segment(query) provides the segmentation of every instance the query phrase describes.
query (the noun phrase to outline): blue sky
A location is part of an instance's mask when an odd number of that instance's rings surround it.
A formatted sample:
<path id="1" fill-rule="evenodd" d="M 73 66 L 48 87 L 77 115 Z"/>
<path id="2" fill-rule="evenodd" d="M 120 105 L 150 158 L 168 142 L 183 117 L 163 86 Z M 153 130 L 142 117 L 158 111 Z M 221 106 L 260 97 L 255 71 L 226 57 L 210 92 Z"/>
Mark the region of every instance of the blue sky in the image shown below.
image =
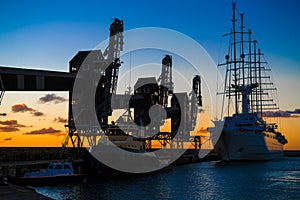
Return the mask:
<path id="1" fill-rule="evenodd" d="M 71 1 L 20 1 L 0 1 L 0 65 L 66 71 L 68 70 L 68 61 L 80 50 L 86 50 L 94 48 L 97 44 L 107 38 L 109 26 L 113 18 L 117 17 L 124 20 L 125 30 L 142 27 L 162 27 L 172 29 L 184 33 L 198 42 L 207 50 L 216 63 L 225 57 L 222 53 L 222 40 L 221 35 L 229 31 L 231 15 L 231 0 L 165 1 L 154 0 L 150 1 Z M 285 109 L 292 109 L 300 107 L 299 103 L 300 95 L 297 87 L 300 83 L 299 77 L 300 73 L 300 1 L 296 0 L 262 0 L 258 1 L 248 0 L 241 0 L 237 2 L 238 12 L 245 12 L 245 24 L 252 29 L 273 71 L 279 91 L 281 106 Z"/>

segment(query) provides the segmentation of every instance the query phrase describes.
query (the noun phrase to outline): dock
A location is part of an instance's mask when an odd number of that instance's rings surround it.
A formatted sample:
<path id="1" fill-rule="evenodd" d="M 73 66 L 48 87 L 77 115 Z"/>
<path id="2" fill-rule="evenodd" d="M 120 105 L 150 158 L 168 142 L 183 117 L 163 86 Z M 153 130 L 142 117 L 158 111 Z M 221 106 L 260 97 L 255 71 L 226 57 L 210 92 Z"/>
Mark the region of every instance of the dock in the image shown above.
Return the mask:
<path id="1" fill-rule="evenodd" d="M 49 200 L 52 198 L 49 198 L 35 192 L 35 190 L 27 187 L 23 187 L 15 185 L 9 183 L 6 185 L 7 184 L 0 185 L 0 194 L 1 200 L 21 200 L 19 199 L 26 200 Z"/>
<path id="2" fill-rule="evenodd" d="M 79 149 L 75 148 L 69 148 L 67 152 L 62 153 L 61 147 L 0 147 L 0 176 L 7 176 L 18 177 L 22 176 L 26 172 L 39 170 L 47 167 L 49 163 L 59 160 L 72 160 L 76 164 L 82 162 L 81 157 L 82 159 L 87 152 L 88 151 L 84 148 Z"/>
<path id="3" fill-rule="evenodd" d="M 73 166 L 75 171 L 83 170 L 83 173 L 86 175 L 94 176 L 98 174 L 92 173 L 98 170 L 93 168 L 95 168 L 95 162 L 93 158 L 86 148 L 69 148 L 67 152 L 66 151 L 62 157 L 61 152 L 61 147 L 0 147 L 0 176 L 9 177 L 19 177 L 30 171 L 35 171 L 47 168 L 48 164 L 55 161 L 60 160 L 68 160 L 73 162 Z M 188 149 L 186 153 L 173 163 L 173 165 L 179 165 L 199 162 L 204 160 L 197 159 L 197 150 L 193 149 Z"/>

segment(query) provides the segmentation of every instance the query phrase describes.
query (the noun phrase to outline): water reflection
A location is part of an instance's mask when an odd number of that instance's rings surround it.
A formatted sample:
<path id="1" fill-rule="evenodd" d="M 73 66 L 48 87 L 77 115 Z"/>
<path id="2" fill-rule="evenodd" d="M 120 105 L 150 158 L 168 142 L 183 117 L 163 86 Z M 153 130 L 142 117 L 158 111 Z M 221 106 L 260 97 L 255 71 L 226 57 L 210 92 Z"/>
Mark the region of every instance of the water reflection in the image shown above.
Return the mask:
<path id="1" fill-rule="evenodd" d="M 47 187 L 40 187 L 35 189 L 40 193 L 55 199 L 72 199 L 76 200 L 83 199 L 300 199 L 300 158 L 287 158 L 282 160 L 267 162 L 207 162 L 189 165 L 175 167 L 170 171 L 142 176 L 131 177 L 97 178 L 89 178 L 84 184 Z"/>

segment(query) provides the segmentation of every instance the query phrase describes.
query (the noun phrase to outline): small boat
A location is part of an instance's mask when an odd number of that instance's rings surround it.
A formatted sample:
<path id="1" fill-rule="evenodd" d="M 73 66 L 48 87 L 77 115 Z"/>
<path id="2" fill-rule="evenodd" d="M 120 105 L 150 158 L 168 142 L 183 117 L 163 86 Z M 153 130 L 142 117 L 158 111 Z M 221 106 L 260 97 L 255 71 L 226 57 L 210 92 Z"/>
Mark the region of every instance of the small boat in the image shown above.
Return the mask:
<path id="1" fill-rule="evenodd" d="M 51 185 L 66 184 L 82 182 L 84 178 L 83 174 L 75 174 L 74 171 L 73 166 L 71 162 L 56 162 L 54 163 L 50 163 L 47 168 L 48 169 L 41 169 L 40 171 L 32 172 L 28 172 L 23 175 L 25 176 L 19 177 L 8 177 L 9 182 L 19 185 L 28 186 L 42 186 Z"/>

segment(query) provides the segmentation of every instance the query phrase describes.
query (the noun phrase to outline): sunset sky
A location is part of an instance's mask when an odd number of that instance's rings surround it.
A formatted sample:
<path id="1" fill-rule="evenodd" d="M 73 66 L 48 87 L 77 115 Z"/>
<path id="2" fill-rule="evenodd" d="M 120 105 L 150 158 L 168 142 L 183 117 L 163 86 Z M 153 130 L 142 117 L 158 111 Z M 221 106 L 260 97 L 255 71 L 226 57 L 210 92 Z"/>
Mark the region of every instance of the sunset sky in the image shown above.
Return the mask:
<path id="1" fill-rule="evenodd" d="M 124 30 L 145 27 L 162 27 L 178 31 L 190 37 L 203 46 L 215 63 L 223 62 L 226 47 L 221 35 L 228 32 L 231 26 L 231 0 L 162 1 L 154 0 L 148 2 L 136 1 L 44 1 L 35 0 L 29 1 L 1 1 L 0 12 L 0 66 L 15 67 L 61 71 L 68 71 L 68 62 L 78 51 L 92 49 L 109 36 L 109 26 L 115 17 L 124 20 Z M 275 116 L 278 120 L 280 129 L 290 142 L 284 148 L 289 149 L 300 149 L 300 94 L 299 90 L 300 80 L 300 2 L 296 0 L 262 0 L 258 1 L 246 0 L 239 0 L 237 4 L 237 11 L 245 13 L 245 25 L 251 29 L 272 70 L 273 79 L 278 90 L 279 105 L 281 112 Z M 67 118 L 68 106 L 68 92 L 7 92 L 0 107 L 0 113 L 7 113 L 7 116 L 0 116 L 0 146 L 60 146 L 66 132 L 64 126 Z M 210 120 L 206 114 L 205 123 Z"/>

